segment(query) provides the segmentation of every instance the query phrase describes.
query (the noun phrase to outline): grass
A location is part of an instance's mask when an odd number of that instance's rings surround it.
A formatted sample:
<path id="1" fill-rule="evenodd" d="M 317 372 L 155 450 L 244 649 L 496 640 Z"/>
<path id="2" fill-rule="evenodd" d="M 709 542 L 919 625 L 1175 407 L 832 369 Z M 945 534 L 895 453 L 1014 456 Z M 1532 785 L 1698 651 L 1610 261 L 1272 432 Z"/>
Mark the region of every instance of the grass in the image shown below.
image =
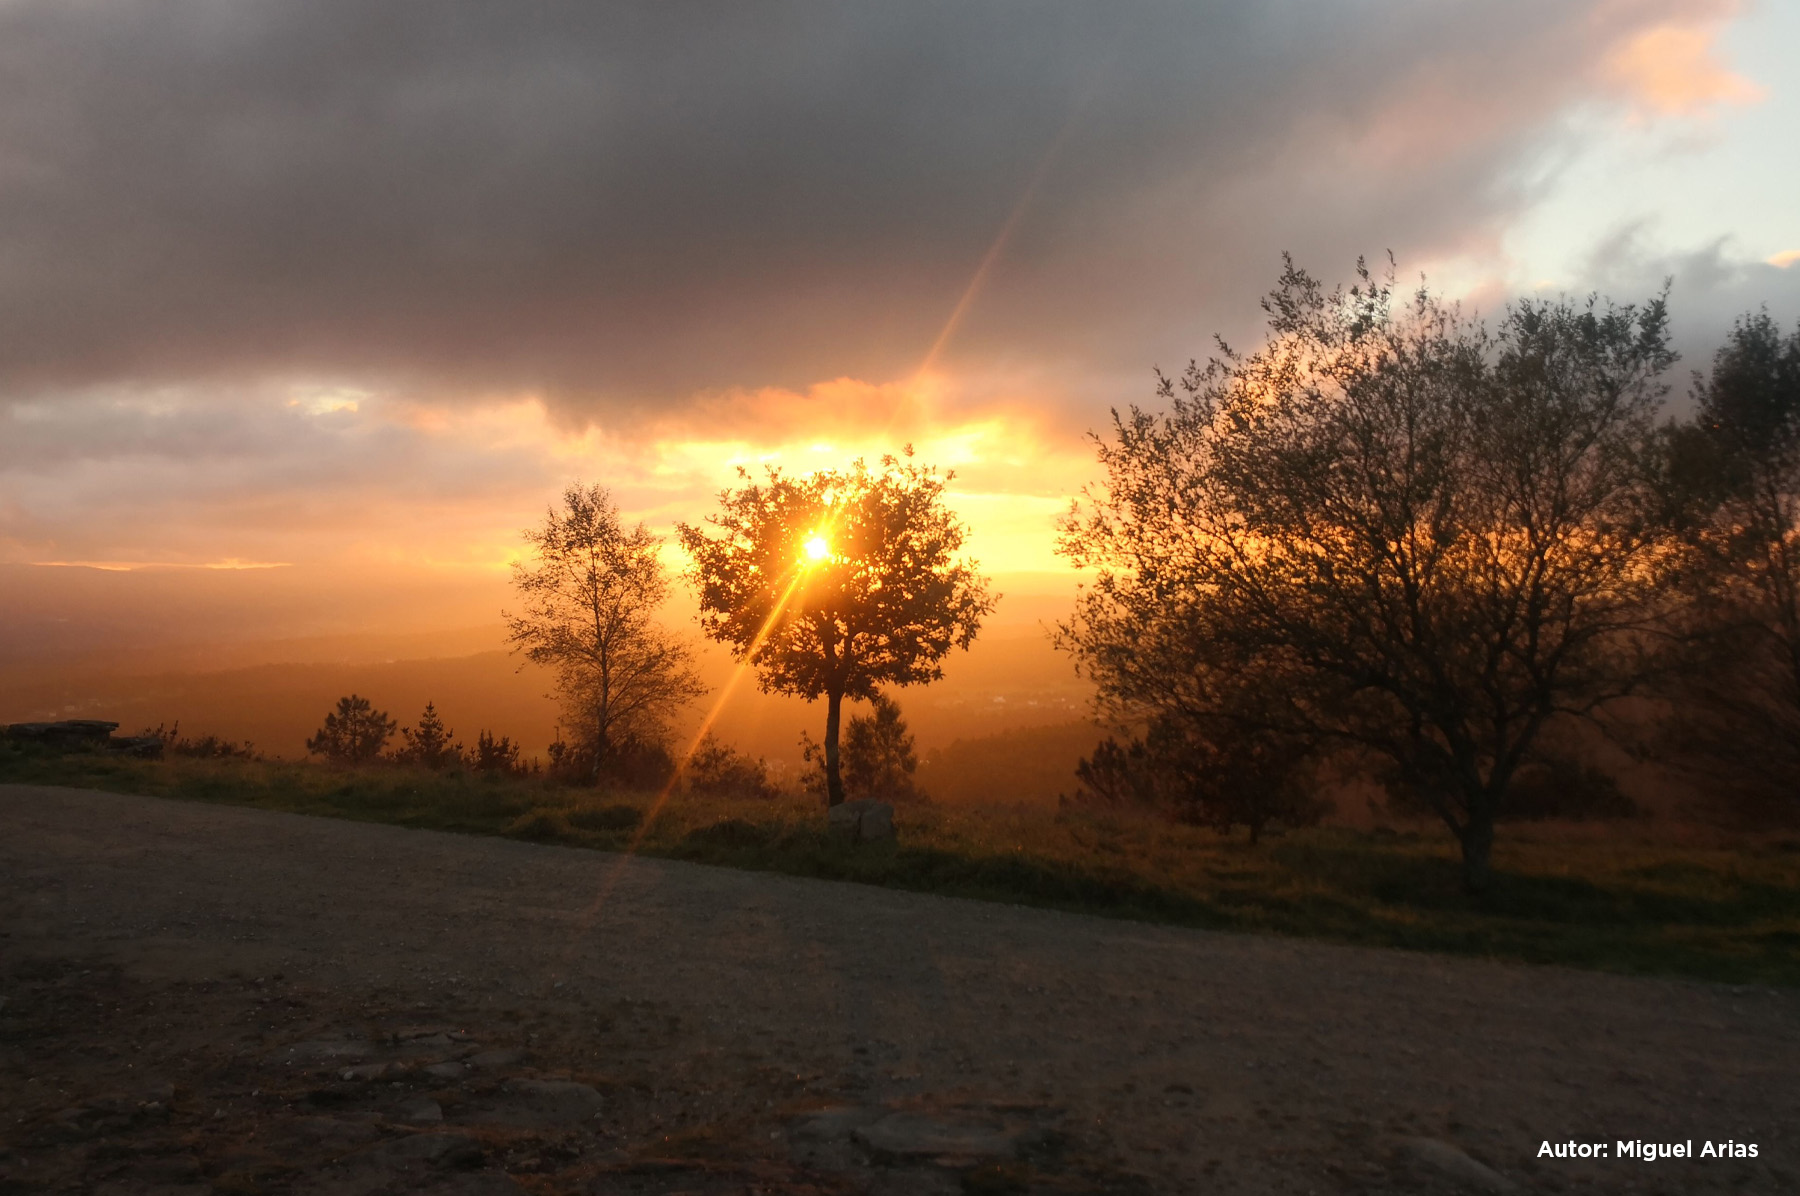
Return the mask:
<path id="1" fill-rule="evenodd" d="M 967 806 L 901 808 L 894 842 L 853 846 L 830 837 L 821 809 L 802 800 L 732 801 L 676 796 L 646 825 L 651 797 L 567 787 L 536 778 L 497 779 L 387 767 L 349 770 L 304 763 L 182 759 L 147 761 L 100 755 L 55 756 L 0 743 L 0 781 L 92 788 L 619 851 L 631 846 L 648 855 L 1164 923 L 1726 982 L 1800 985 L 1800 838 L 1678 843 L 1633 824 L 1506 827 L 1496 848 L 1494 889 L 1476 898 L 1463 893 L 1454 845 L 1442 830 L 1382 835 L 1326 826 L 1266 840 L 1257 847 L 1204 830 L 1137 818 Z"/>

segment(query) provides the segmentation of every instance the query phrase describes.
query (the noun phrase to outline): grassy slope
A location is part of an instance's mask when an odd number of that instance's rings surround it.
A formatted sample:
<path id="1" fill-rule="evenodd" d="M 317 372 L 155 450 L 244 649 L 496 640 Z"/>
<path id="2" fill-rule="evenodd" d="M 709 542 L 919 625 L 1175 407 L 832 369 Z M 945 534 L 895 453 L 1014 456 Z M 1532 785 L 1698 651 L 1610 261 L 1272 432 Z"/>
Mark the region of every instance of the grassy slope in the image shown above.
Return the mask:
<path id="1" fill-rule="evenodd" d="M 652 798 L 565 788 L 535 780 L 494 780 L 383 767 L 348 771 L 306 764 L 178 759 L 152 762 L 95 756 L 45 757 L 0 744 L 0 781 L 79 786 L 472 833 L 497 834 L 610 850 L 635 846 L 644 854 L 1192 926 L 1284 934 L 1630 972 L 1675 974 L 1722 981 L 1800 985 L 1800 840 L 1778 840 L 1720 848 L 1658 843 L 1629 828 L 1599 835 L 1546 826 L 1507 829 L 1497 849 L 1498 884 L 1481 899 L 1462 895 L 1452 844 L 1442 833 L 1383 837 L 1329 827 L 1291 834 L 1254 847 L 1203 830 L 1138 819 L 958 806 L 900 810 L 897 843 L 855 846 L 830 839 L 820 810 L 798 801 L 734 802 L 676 796 L 647 826 L 635 829 Z"/>

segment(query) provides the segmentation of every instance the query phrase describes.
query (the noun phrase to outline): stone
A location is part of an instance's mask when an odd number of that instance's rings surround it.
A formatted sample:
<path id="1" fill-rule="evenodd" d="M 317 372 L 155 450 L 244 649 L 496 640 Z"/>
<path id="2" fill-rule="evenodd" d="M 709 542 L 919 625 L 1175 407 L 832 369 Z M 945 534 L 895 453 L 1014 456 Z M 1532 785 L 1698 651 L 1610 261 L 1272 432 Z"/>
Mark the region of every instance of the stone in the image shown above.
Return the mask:
<path id="1" fill-rule="evenodd" d="M 890 1114 L 868 1125 L 856 1128 L 851 1136 L 878 1158 L 896 1160 L 941 1158 L 959 1160 L 995 1159 L 1017 1157 L 1023 1136 L 1021 1128 L 985 1118 L 967 1117 L 936 1117 L 915 1113 L 900 1112 Z"/>
<path id="2" fill-rule="evenodd" d="M 161 736 L 148 735 L 144 736 L 121 737 L 115 736 L 105 741 L 108 750 L 139 758 L 158 759 L 163 755 L 165 745 Z"/>
<path id="3" fill-rule="evenodd" d="M 312 1040 L 292 1045 L 275 1053 L 275 1059 L 290 1063 L 326 1063 L 365 1059 L 371 1052 L 371 1047 L 365 1042 L 350 1040 Z"/>
<path id="4" fill-rule="evenodd" d="M 826 1141 L 847 1138 L 857 1129 L 882 1118 L 886 1111 L 878 1107 L 862 1106 L 834 1106 L 818 1110 L 795 1122 L 792 1128 L 793 1135 L 800 1139 Z"/>
<path id="5" fill-rule="evenodd" d="M 372 1148 L 368 1153 L 369 1157 L 386 1163 L 402 1163 L 418 1161 L 447 1165 L 467 1166 L 479 1162 L 484 1152 L 476 1140 L 464 1134 L 442 1133 L 419 1133 L 389 1141 Z"/>
<path id="6" fill-rule="evenodd" d="M 1422 1137 L 1401 1138 L 1400 1147 L 1401 1154 L 1448 1178 L 1495 1196 L 1516 1196 L 1520 1191 L 1519 1186 L 1451 1144 L 1437 1139 Z"/>
<path id="7" fill-rule="evenodd" d="M 366 1082 L 379 1079 L 390 1071 L 390 1064 L 377 1062 L 352 1066 L 341 1071 L 340 1076 L 341 1080 Z"/>
<path id="8" fill-rule="evenodd" d="M 469 1070 L 464 1064 L 457 1062 L 444 1062 L 428 1066 L 423 1069 L 425 1074 L 436 1079 L 447 1080 L 460 1080 Z"/>
<path id="9" fill-rule="evenodd" d="M 844 802 L 828 809 L 828 827 L 833 834 L 853 842 L 865 842 L 891 838 L 893 834 L 893 807 L 887 803 L 866 799 Z"/>
<path id="10" fill-rule="evenodd" d="M 507 1124 L 535 1126 L 577 1123 L 590 1120 L 599 1115 L 606 1104 L 602 1095 L 590 1085 L 571 1081 L 522 1078 L 507 1081 L 500 1090 L 507 1099 L 505 1108 L 497 1111 L 493 1120 Z"/>
<path id="11" fill-rule="evenodd" d="M 433 1123 L 443 1121 L 443 1110 L 437 1101 L 429 1098 L 422 1097 L 406 1101 L 399 1106 L 398 1113 L 401 1120 L 416 1123 Z"/>
<path id="12" fill-rule="evenodd" d="M 8 737 L 17 740 L 41 743 L 54 747 L 93 746 L 104 745 L 120 724 L 114 722 L 95 720 L 64 720 L 55 722 L 18 723 L 9 725 L 6 729 Z"/>
<path id="13" fill-rule="evenodd" d="M 504 1048 L 482 1051 L 470 1057 L 465 1061 L 472 1067 L 485 1070 L 499 1069 L 516 1065 L 522 1058 L 522 1052 L 516 1049 Z"/>

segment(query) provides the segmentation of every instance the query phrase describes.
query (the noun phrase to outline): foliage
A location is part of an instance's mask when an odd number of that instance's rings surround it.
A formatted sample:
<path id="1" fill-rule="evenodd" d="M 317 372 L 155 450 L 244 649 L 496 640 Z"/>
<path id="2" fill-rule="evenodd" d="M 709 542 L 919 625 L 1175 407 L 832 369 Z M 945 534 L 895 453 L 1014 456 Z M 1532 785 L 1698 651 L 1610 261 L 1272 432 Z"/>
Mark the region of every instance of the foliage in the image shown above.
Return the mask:
<path id="1" fill-rule="evenodd" d="M 591 747 L 570 744 L 560 738 L 548 746 L 549 773 L 562 782 L 593 784 L 599 775 L 603 784 L 636 791 L 656 791 L 667 785 L 675 775 L 675 761 L 665 743 L 629 739 L 611 744 L 610 755 L 603 769 L 597 769 Z"/>
<path id="2" fill-rule="evenodd" d="M 543 526 L 523 533 L 536 562 L 515 564 L 512 582 L 524 605 L 518 614 L 506 614 L 512 645 L 528 660 L 552 670 L 575 744 L 596 778 L 619 770 L 633 745 L 661 743 L 669 716 L 705 691 L 693 667 L 691 649 L 656 622 L 656 611 L 668 595 L 668 579 L 659 555 L 660 540 L 641 523 L 628 531 L 604 487 L 572 485 L 564 492 L 562 509 L 549 508 Z"/>
<path id="3" fill-rule="evenodd" d="M 478 735 L 475 747 L 468 757 L 470 764 L 476 771 L 486 774 L 510 774 L 522 771 L 519 764 L 520 747 L 507 736 L 494 737 L 489 731 L 481 730 Z"/>
<path id="4" fill-rule="evenodd" d="M 1642 307 L 1522 301 L 1508 308 L 1493 333 L 1421 288 L 1396 311 L 1393 277 L 1377 280 L 1359 263 L 1359 285 L 1330 293 L 1291 263 L 1266 301 L 1271 340 L 1247 358 L 1229 350 L 1157 390 L 1168 411 L 1115 413 L 1111 438 L 1098 443 L 1108 482 L 1064 521 L 1061 551 L 1098 575 L 1057 637 L 1098 685 L 1105 707 L 1125 719 L 1165 722 L 1196 742 L 1226 743 L 1232 733 L 1276 736 L 1318 751 L 1350 746 L 1380 755 L 1458 837 L 1470 888 L 1487 884 L 1495 821 L 1541 727 L 1556 715 L 1592 716 L 1642 683 L 1650 668 L 1642 639 L 1657 621 L 1670 541 L 1644 470 L 1669 352 L 1663 299 Z"/>
<path id="5" fill-rule="evenodd" d="M 941 501 L 950 475 L 915 464 L 908 447 L 904 461 L 886 455 L 875 472 L 858 459 L 848 471 L 824 471 L 796 479 L 772 467 L 760 483 L 740 469 L 743 487 L 721 494 L 721 511 L 707 520 L 717 533 L 680 524 L 681 539 L 694 561 L 704 631 L 756 668 L 763 690 L 828 700 L 823 751 L 828 805 L 844 800 L 839 739 L 842 700 L 874 698 L 879 684 L 906 686 L 940 679 L 942 659 L 954 648 L 967 648 L 994 602 L 973 563 L 957 558 L 967 533 Z"/>
<path id="6" fill-rule="evenodd" d="M 1665 479 L 1670 511 L 1690 550 L 1683 609 L 1683 667 L 1667 692 L 1675 701 L 1675 715 L 1661 731 L 1661 752 L 1711 784 L 1727 784 L 1756 817 L 1800 818 L 1793 777 L 1800 774 L 1800 327 L 1786 337 L 1766 313 L 1741 318 L 1715 356 L 1710 377 L 1696 377 L 1694 420 L 1669 428 Z"/>
<path id="7" fill-rule="evenodd" d="M 709 734 L 695 748 L 682 770 L 684 786 L 689 793 L 715 798 L 773 799 L 780 794 L 770 777 L 765 761 L 747 757 L 729 745 L 722 743 Z"/>
<path id="8" fill-rule="evenodd" d="M 327 714 L 319 731 L 306 741 L 307 752 L 337 763 L 356 764 L 366 763 L 379 757 L 388 740 L 395 732 L 397 723 L 384 712 L 375 710 L 368 700 L 353 694 L 339 699 L 335 711 Z"/>
<path id="9" fill-rule="evenodd" d="M 179 721 L 166 728 L 161 723 L 153 729 L 147 728 L 141 732 L 140 738 L 155 738 L 161 741 L 166 755 L 205 759 L 241 758 L 246 760 L 258 758 L 253 744 L 248 741 L 228 741 L 210 733 L 196 738 L 182 737 L 179 733 Z"/>
<path id="10" fill-rule="evenodd" d="M 1405 831 L 1380 838 L 1340 828 L 1301 829 L 1253 851 L 1208 829 L 1121 814 L 930 805 L 901 807 L 897 815 L 898 844 L 846 845 L 832 839 L 808 798 L 682 801 L 653 808 L 654 798 L 567 787 L 540 777 L 479 778 L 457 770 L 343 769 L 282 762 L 179 758 L 151 761 L 92 754 L 56 755 L 0 741 L 0 781 L 81 786 L 472 833 L 515 834 L 554 842 L 1151 921 L 1732 982 L 1800 985 L 1800 841 L 1713 832 L 1711 840 L 1656 836 L 1649 825 L 1612 826 L 1599 835 L 1571 826 L 1516 826 L 1496 848 L 1496 884 L 1486 895 L 1465 895 L 1446 842 Z"/>
<path id="11" fill-rule="evenodd" d="M 878 693 L 871 701 L 870 713 L 852 716 L 844 728 L 841 759 L 844 793 L 851 800 L 872 799 L 893 803 L 926 801 L 926 795 L 918 788 L 915 776 L 919 763 L 913 738 L 902 716 L 897 701 Z M 803 733 L 801 738 L 802 758 L 811 767 L 801 776 L 804 791 L 822 799 L 827 790 L 823 748 Z"/>
<path id="12" fill-rule="evenodd" d="M 1227 727 L 1219 738 L 1199 739 L 1193 723 L 1161 717 L 1144 734 L 1122 745 L 1110 736 L 1075 768 L 1081 785 L 1072 803 L 1108 809 L 1152 809 L 1178 822 L 1212 827 L 1225 834 L 1241 824 L 1254 845 L 1269 826 L 1299 827 L 1317 824 L 1327 808 L 1310 790 L 1303 747 L 1277 736 Z"/>
<path id="13" fill-rule="evenodd" d="M 403 745 L 394 754 L 396 761 L 420 765 L 435 771 L 462 764 L 464 754 L 462 743 L 453 741 L 454 732 L 446 729 L 432 702 L 428 700 L 416 727 L 400 729 Z"/>

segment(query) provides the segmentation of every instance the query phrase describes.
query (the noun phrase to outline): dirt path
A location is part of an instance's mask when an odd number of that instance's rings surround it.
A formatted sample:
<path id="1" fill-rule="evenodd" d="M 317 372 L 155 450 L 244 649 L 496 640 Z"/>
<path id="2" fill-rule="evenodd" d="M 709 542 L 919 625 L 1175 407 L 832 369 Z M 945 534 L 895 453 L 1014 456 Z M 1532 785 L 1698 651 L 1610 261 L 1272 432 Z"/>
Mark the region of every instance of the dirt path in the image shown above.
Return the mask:
<path id="1" fill-rule="evenodd" d="M 521 843 L 80 791 L 0 787 L 0 1191 L 196 1192 L 1459 1192 L 1799 1192 L 1800 993 L 1628 978 L 1174 929 Z M 1534 1157 L 1543 1141 L 1756 1142 L 1756 1160 L 1564 1161 Z"/>

